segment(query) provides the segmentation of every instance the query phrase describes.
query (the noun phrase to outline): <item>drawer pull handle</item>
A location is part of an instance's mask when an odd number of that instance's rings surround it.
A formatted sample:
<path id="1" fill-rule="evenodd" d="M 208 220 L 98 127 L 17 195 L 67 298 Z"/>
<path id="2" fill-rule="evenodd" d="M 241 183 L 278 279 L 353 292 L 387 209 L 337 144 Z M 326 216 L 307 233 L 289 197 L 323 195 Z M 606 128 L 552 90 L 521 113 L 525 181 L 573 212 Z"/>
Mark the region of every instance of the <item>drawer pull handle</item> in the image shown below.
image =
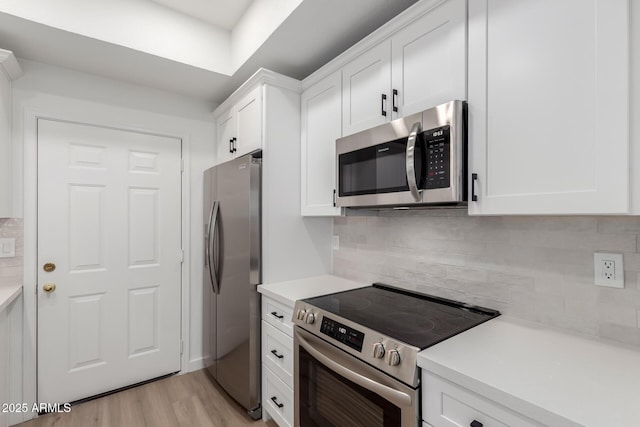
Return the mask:
<path id="1" fill-rule="evenodd" d="M 272 351 L 271 349 L 271 353 L 275 356 L 280 359 L 284 358 L 284 356 L 280 354 L 277 353 L 277 350 L 273 349 Z"/>
<path id="2" fill-rule="evenodd" d="M 281 315 L 274 311 L 275 312 L 270 312 L 272 313 L 270 314 L 278 319 L 283 319 L 284 317 L 285 316 Z"/>
<path id="3" fill-rule="evenodd" d="M 274 396 L 270 398 L 278 408 L 283 408 L 284 406 L 284 404 L 278 402 L 276 396 Z"/>
<path id="4" fill-rule="evenodd" d="M 483 427 L 483 423 L 480 422 L 476 420 L 473 420 L 470 425 L 470 427 Z"/>

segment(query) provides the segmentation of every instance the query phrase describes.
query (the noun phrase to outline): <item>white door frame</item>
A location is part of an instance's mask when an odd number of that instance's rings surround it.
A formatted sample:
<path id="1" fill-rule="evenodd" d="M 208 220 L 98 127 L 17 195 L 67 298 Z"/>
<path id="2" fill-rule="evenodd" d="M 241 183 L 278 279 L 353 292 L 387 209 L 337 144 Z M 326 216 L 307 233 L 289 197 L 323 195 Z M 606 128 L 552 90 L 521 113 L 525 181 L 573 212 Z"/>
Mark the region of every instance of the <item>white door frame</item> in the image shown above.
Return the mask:
<path id="1" fill-rule="evenodd" d="M 182 265 L 181 316 L 182 353 L 180 367 L 182 374 L 189 368 L 189 347 L 190 251 L 190 132 L 185 127 L 168 124 L 164 115 L 140 111 L 139 117 L 132 117 L 132 110 L 84 101 L 55 97 L 55 100 L 43 99 L 44 107 L 25 106 L 21 112 L 22 116 L 24 179 L 23 193 L 24 201 L 24 277 L 23 290 L 24 300 L 22 356 L 23 360 L 22 392 L 23 402 L 28 403 L 30 408 L 37 400 L 37 231 L 37 119 L 48 119 L 157 135 L 175 138 L 182 140 L 182 159 L 184 167 L 181 179 L 182 248 L 184 253 L 184 261 Z M 23 420 L 34 418 L 36 414 L 26 413 Z"/>

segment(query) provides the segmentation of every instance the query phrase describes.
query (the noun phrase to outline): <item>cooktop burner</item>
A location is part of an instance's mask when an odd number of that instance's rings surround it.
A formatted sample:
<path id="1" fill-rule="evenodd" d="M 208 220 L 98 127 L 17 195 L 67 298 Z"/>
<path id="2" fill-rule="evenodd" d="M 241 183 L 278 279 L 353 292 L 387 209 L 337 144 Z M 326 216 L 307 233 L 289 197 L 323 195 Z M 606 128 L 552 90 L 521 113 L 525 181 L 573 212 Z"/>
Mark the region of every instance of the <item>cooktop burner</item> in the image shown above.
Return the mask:
<path id="1" fill-rule="evenodd" d="M 374 284 L 373 286 L 307 299 L 303 301 L 328 313 L 339 315 L 344 318 L 412 346 L 423 349 L 481 323 L 500 314 L 497 311 L 436 297 L 411 292 L 380 284 Z"/>

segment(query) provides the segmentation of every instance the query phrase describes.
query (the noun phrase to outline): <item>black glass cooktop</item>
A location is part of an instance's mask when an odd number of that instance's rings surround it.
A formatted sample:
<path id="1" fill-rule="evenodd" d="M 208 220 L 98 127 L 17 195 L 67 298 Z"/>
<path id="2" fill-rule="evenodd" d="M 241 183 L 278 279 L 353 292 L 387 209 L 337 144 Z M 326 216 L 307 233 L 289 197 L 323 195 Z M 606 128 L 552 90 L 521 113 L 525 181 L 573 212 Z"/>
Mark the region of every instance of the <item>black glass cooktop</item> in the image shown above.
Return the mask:
<path id="1" fill-rule="evenodd" d="M 327 312 L 332 313 L 409 345 L 423 349 L 486 321 L 499 315 L 498 311 L 441 298 L 407 291 L 382 284 L 373 284 L 373 286 L 306 299 L 305 302 Z"/>

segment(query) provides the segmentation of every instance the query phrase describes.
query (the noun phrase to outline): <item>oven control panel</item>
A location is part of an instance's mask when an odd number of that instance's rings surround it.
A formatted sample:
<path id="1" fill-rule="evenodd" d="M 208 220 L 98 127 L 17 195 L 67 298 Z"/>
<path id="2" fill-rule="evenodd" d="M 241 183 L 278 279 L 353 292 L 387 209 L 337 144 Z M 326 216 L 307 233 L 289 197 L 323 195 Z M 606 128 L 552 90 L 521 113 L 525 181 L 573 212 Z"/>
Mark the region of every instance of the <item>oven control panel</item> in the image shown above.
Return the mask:
<path id="1" fill-rule="evenodd" d="M 401 381 L 414 387 L 419 384 L 419 370 L 417 366 L 417 354 L 421 350 L 407 345 L 350 320 L 340 316 L 309 305 L 302 301 L 296 301 L 292 318 L 295 325 L 321 338 L 361 360 Z"/>
<path id="2" fill-rule="evenodd" d="M 354 349 L 361 352 L 362 350 L 364 339 L 364 333 L 349 327 L 343 324 L 324 316 L 321 323 L 320 332 Z"/>

